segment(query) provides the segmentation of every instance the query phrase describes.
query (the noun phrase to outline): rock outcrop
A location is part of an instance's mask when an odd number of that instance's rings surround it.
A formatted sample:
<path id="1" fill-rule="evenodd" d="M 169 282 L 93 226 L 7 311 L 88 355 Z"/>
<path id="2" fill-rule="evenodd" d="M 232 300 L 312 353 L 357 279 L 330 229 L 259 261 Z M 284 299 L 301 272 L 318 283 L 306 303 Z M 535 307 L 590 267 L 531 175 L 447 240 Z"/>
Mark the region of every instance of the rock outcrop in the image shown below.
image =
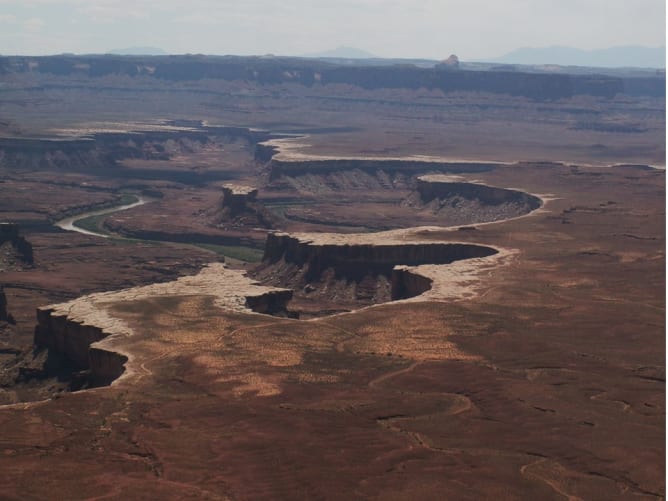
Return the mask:
<path id="1" fill-rule="evenodd" d="M 391 299 L 394 301 L 418 296 L 430 290 L 433 284 L 433 279 L 415 272 L 408 267 L 402 266 L 397 266 L 392 270 L 391 289 Z"/>
<path id="2" fill-rule="evenodd" d="M 273 226 L 271 214 L 265 208 L 262 204 L 257 201 L 258 189 L 253 187 L 237 184 L 224 184 L 222 187 L 223 196 L 222 196 L 220 209 L 213 219 L 216 226 L 227 230 L 238 228 L 270 228 Z"/>
<path id="3" fill-rule="evenodd" d="M 289 287 L 295 290 L 295 300 L 290 306 L 298 310 L 300 302 L 319 303 L 323 311 L 336 311 L 415 296 L 430 289 L 432 280 L 399 270 L 396 266 L 412 268 L 427 264 L 440 268 L 458 261 L 493 256 L 499 251 L 487 246 L 456 242 L 422 240 L 416 234 L 430 230 L 426 228 L 414 228 L 409 230 L 399 230 L 370 234 L 297 234 L 275 233 L 268 235 L 263 262 L 253 271 L 253 275 L 265 283 L 276 286 Z"/>
<path id="4" fill-rule="evenodd" d="M 425 159 L 413 159 L 351 158 L 297 158 L 297 154 L 291 153 L 274 158 L 269 162 L 270 180 L 275 180 L 283 176 L 298 176 L 310 174 L 325 174 L 344 171 L 357 170 L 367 173 L 375 174 L 379 171 L 390 173 L 398 172 L 415 175 L 431 171 L 454 173 L 472 173 L 489 171 L 500 164 L 495 162 L 453 162 Z"/>
<path id="5" fill-rule="evenodd" d="M 249 278 L 241 271 L 228 269 L 222 264 L 216 263 L 208 266 L 195 276 L 182 277 L 175 281 L 111 292 L 92 294 L 64 303 L 38 308 L 34 343 L 38 347 L 46 347 L 68 360 L 76 370 L 89 370 L 91 377 L 90 386 L 97 386 L 109 384 L 125 372 L 133 354 L 125 346 L 125 342 L 133 333 L 124 321 L 113 314 L 114 305 L 125 302 L 189 296 L 212 296 L 216 305 L 232 311 L 269 313 L 287 316 L 287 302 L 292 298 L 292 291 L 261 286 Z"/>
<path id="6" fill-rule="evenodd" d="M 4 290 L 2 286 L 0 286 L 0 321 L 8 322 L 13 324 L 14 319 L 9 313 L 7 307 L 7 299 Z"/>
<path id="7" fill-rule="evenodd" d="M 405 203 L 422 208 L 427 208 L 436 213 L 447 211 L 449 220 L 460 220 L 461 224 L 468 223 L 472 220 L 480 223 L 512 218 L 527 214 L 541 207 L 543 203 L 539 197 L 519 190 L 502 188 L 470 181 L 458 176 L 436 175 L 426 175 L 417 177 L 416 195 L 408 198 Z"/>
<path id="8" fill-rule="evenodd" d="M 235 184 L 224 184 L 222 188 L 223 195 L 221 203 L 223 209 L 227 209 L 230 215 L 236 215 L 245 211 L 251 210 L 251 204 L 255 203 L 257 199 L 258 191 L 256 188 Z"/>
<path id="9" fill-rule="evenodd" d="M 300 234 L 272 233 L 268 235 L 263 262 L 274 263 L 282 260 L 309 269 L 308 275 L 315 277 L 327 268 L 334 268 L 338 275 L 350 279 L 357 279 L 358 273 L 370 271 L 388 272 L 396 265 L 446 264 L 462 259 L 487 256 L 497 253 L 494 248 L 473 244 L 450 242 L 405 241 L 398 236 L 405 232 L 397 231 L 369 234 Z"/>
<path id="10" fill-rule="evenodd" d="M 448 58 L 438 63 L 435 67 L 442 70 L 454 70 L 459 69 L 460 62 L 458 56 L 451 54 Z"/>
<path id="11" fill-rule="evenodd" d="M 257 313 L 279 316 L 293 316 L 287 310 L 287 305 L 293 296 L 293 291 L 288 289 L 277 289 L 260 295 L 249 295 L 246 299 L 246 303 L 247 308 Z"/>
<path id="12" fill-rule="evenodd" d="M 187 184 L 198 184 L 229 179 L 229 174 L 216 170 L 194 172 L 190 170 L 123 168 L 120 162 L 125 159 L 167 160 L 176 153 L 189 153 L 217 140 L 242 140 L 253 146 L 259 142 L 282 136 L 259 130 L 237 127 L 208 126 L 200 122 L 168 121 L 156 125 L 136 124 L 137 130 L 131 130 L 132 124 L 127 125 L 128 131 L 74 131 L 77 136 L 90 132 L 86 136 L 60 139 L 9 137 L 0 137 L 0 166 L 4 165 L 19 169 L 66 169 L 70 172 L 94 172 L 101 175 L 119 176 L 119 170 L 125 178 L 170 180 Z"/>
<path id="13" fill-rule="evenodd" d="M 534 210 L 542 205 L 540 198 L 518 190 L 494 187 L 482 183 L 466 181 L 462 177 L 435 175 L 425 175 L 417 178 L 417 190 L 423 202 L 427 203 L 435 199 L 445 199 L 456 196 L 468 199 L 475 199 L 486 205 L 500 205 L 504 203 L 515 203 L 526 205 L 529 210 Z"/>
<path id="14" fill-rule="evenodd" d="M 580 94 L 599 96 L 608 98 L 625 91 L 625 82 L 623 78 L 600 75 L 572 75 L 568 74 L 495 71 L 443 71 L 438 68 L 420 68 L 412 65 L 392 66 L 338 65 L 310 59 L 282 58 L 182 56 L 159 57 L 145 56 L 126 57 L 120 56 L 60 56 L 41 57 L 12 56 L 0 58 L 0 71 L 7 74 L 28 72 L 82 78 L 97 78 L 114 75 L 122 75 L 126 78 L 141 78 L 145 81 L 196 81 L 206 79 L 230 81 L 243 81 L 260 86 L 290 83 L 311 87 L 318 85 L 343 84 L 369 89 L 389 88 L 410 89 L 435 89 L 445 92 L 469 91 L 516 95 L 534 99 L 549 100 L 571 97 Z M 656 88 L 665 87 L 665 77 L 655 77 Z"/>
<path id="15" fill-rule="evenodd" d="M 20 228 L 18 224 L 14 223 L 0 223 L 0 247 L 4 244 L 9 243 L 14 249 L 19 259 L 24 263 L 30 265 L 34 263 L 33 250 L 31 243 L 24 238 L 20 233 Z"/>

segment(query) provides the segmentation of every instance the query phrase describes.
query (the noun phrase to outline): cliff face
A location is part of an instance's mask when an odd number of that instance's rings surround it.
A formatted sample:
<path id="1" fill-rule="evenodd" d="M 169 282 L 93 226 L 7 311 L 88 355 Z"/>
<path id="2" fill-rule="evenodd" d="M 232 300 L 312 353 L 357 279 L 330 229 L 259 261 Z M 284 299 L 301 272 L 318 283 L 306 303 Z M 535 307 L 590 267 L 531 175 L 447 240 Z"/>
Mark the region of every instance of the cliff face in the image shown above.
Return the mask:
<path id="1" fill-rule="evenodd" d="M 273 145 L 258 143 L 255 148 L 254 157 L 256 161 L 264 163 L 269 162 L 276 153 L 278 153 L 278 147 Z"/>
<path id="2" fill-rule="evenodd" d="M 490 186 L 484 184 L 450 180 L 446 180 L 441 176 L 422 176 L 417 179 L 417 190 L 423 203 L 428 203 L 436 199 L 448 199 L 454 197 L 459 197 L 471 200 L 477 200 L 486 205 L 500 205 L 506 203 L 512 203 L 525 206 L 528 212 L 539 208 L 542 204 L 540 198 L 521 191 Z"/>
<path id="3" fill-rule="evenodd" d="M 109 152 L 102 151 L 92 139 L 67 140 L 49 140 L 10 138 L 0 138 L 0 165 L 4 165 L 19 169 L 41 169 L 66 168 L 73 170 L 97 169 L 112 166 L 114 161 Z"/>
<path id="4" fill-rule="evenodd" d="M 27 264 L 33 264 L 34 260 L 33 253 L 32 244 L 20 235 L 20 228 L 18 224 L 12 223 L 0 223 L 0 245 L 7 243 L 10 243 L 14 248 L 20 260 Z"/>
<path id="5" fill-rule="evenodd" d="M 225 184 L 222 188 L 223 194 L 221 204 L 224 209 L 229 209 L 230 213 L 234 215 L 248 209 L 251 204 L 256 202 L 258 191 L 256 188 L 238 185 Z"/>
<path id="6" fill-rule="evenodd" d="M 391 299 L 394 301 L 418 296 L 430 290 L 433 284 L 433 280 L 425 276 L 404 267 L 394 267 L 392 272 L 391 287 Z"/>
<path id="7" fill-rule="evenodd" d="M 7 309 L 7 300 L 2 286 L 0 284 L 0 321 L 10 321 L 10 316 Z"/>
<path id="8" fill-rule="evenodd" d="M 440 68 L 430 69 L 386 67 L 372 68 L 359 67 L 353 68 L 342 67 L 323 72 L 321 82 L 326 83 L 347 83 L 367 89 L 387 88 L 430 89 L 438 89 L 444 92 L 466 91 L 477 92 L 485 92 L 521 96 L 533 99 L 548 100 L 572 97 L 577 94 L 584 94 L 610 98 L 624 91 L 622 79 L 611 77 L 595 76 L 578 76 L 555 74 L 545 74 L 499 71 L 448 71 Z"/>
<path id="9" fill-rule="evenodd" d="M 250 228 L 271 228 L 273 225 L 272 216 L 261 203 L 257 202 L 258 189 L 244 185 L 234 184 L 226 184 L 222 186 L 223 195 L 220 204 L 220 208 L 214 216 L 213 221 L 217 227 L 228 231 L 234 229 L 240 230 Z M 262 234 L 262 241 L 265 235 Z"/>
<path id="10" fill-rule="evenodd" d="M 129 358 L 120 353 L 113 351 L 94 347 L 90 347 L 88 351 L 90 374 L 91 372 L 91 386 L 104 386 L 109 385 L 115 380 L 119 378 L 125 371 L 125 366 Z"/>
<path id="11" fill-rule="evenodd" d="M 401 205 L 419 210 L 421 214 L 426 214 L 440 218 L 449 226 L 457 226 L 483 223 L 510 219 L 526 215 L 539 208 L 544 204 L 540 197 L 519 190 L 502 188 L 468 181 L 462 176 L 433 174 L 417 177 L 415 190 L 402 200 Z"/>
<path id="12" fill-rule="evenodd" d="M 267 132 L 238 127 L 220 127 L 174 121 L 161 125 L 168 130 L 152 130 L 121 132 L 100 132 L 84 138 L 55 140 L 49 139 L 0 138 L 0 166 L 5 165 L 17 169 L 64 169 L 75 172 L 88 172 L 92 170 L 99 175 L 122 175 L 129 178 L 170 180 L 190 184 L 195 184 L 227 179 L 229 175 L 223 172 L 211 171 L 196 173 L 187 171 L 144 169 L 122 169 L 118 162 L 124 159 L 168 160 L 174 152 L 190 153 L 218 138 L 224 140 L 239 140 L 246 141 L 252 145 L 269 139 L 273 136 Z"/>
<path id="13" fill-rule="evenodd" d="M 108 385 L 126 371 L 124 365 L 127 360 L 127 356 L 111 351 L 91 347 L 92 344 L 111 335 L 100 327 L 84 323 L 70 318 L 65 314 L 58 313 L 52 308 L 47 307 L 37 309 L 37 316 L 38 324 L 35 329 L 34 343 L 37 347 L 46 348 L 62 356 L 72 364 L 74 370 L 90 370 L 91 386 Z"/>
<path id="14" fill-rule="evenodd" d="M 189 81 L 205 79 L 252 82 L 258 85 L 297 83 L 308 87 L 331 84 L 347 84 L 367 89 L 390 88 L 415 89 L 437 89 L 444 92 L 465 91 L 507 94 L 543 100 L 561 99 L 583 94 L 608 98 L 631 89 L 635 93 L 658 92 L 665 87 L 665 76 L 661 75 L 647 79 L 655 83 L 634 83 L 632 79 L 598 75 L 543 74 L 501 70 L 483 71 L 454 70 L 447 67 L 421 68 L 410 65 L 378 66 L 344 66 L 313 60 L 289 58 L 178 56 L 161 57 L 141 56 L 95 56 L 0 57 L 0 72 L 7 73 L 37 72 L 65 76 L 96 78 L 108 75 L 120 75 L 174 81 Z"/>
<path id="15" fill-rule="evenodd" d="M 228 269 L 221 264 L 212 264 L 194 276 L 182 277 L 176 281 L 156 284 L 113 292 L 93 294 L 65 303 L 38 308 L 34 344 L 39 348 L 44 347 L 59 354 L 72 364 L 75 370 L 90 370 L 92 386 L 109 384 L 125 372 L 130 357 L 117 348 L 117 344 L 127 340 L 133 333 L 126 324 L 108 311 L 113 304 L 130 300 L 137 301 L 148 299 L 159 302 L 161 298 L 169 298 L 202 295 L 214 298 L 217 305 L 233 311 L 267 313 L 288 317 L 287 305 L 293 291 L 260 286 L 247 277 L 242 272 Z"/>
<path id="16" fill-rule="evenodd" d="M 276 286 L 289 287 L 295 289 L 295 299 L 290 306 L 297 311 L 307 311 L 311 315 L 319 308 L 321 312 L 339 311 L 418 295 L 430 289 L 432 280 L 415 273 L 397 271 L 397 265 L 416 266 L 427 264 L 444 265 L 463 260 L 491 256 L 497 253 L 496 249 L 480 245 L 450 242 L 413 241 L 402 236 L 408 232 L 397 231 L 373 234 L 349 235 L 323 234 L 268 234 L 263 263 L 252 273 L 265 283 Z"/>
<path id="17" fill-rule="evenodd" d="M 418 242 L 404 243 L 395 242 L 383 243 L 381 236 L 376 243 L 356 243 L 349 241 L 340 244 L 332 243 L 321 244 L 286 234 L 274 233 L 268 235 L 263 262 L 274 263 L 281 260 L 309 269 L 309 275 L 316 276 L 327 268 L 333 267 L 339 276 L 355 279 L 359 270 L 377 270 L 385 273 L 396 265 L 444 264 L 463 259 L 488 256 L 496 253 L 495 249 L 475 244 Z"/>
<path id="18" fill-rule="evenodd" d="M 99 327 L 70 319 L 64 314 L 59 314 L 52 308 L 45 307 L 37 309 L 37 318 L 38 324 L 36 328 L 34 341 L 37 346 L 48 348 L 63 355 L 79 369 L 90 369 L 89 356 L 89 349 L 91 344 L 105 338 L 108 334 Z"/>
<path id="19" fill-rule="evenodd" d="M 254 312 L 263 314 L 267 314 L 277 316 L 291 316 L 288 311 L 287 306 L 288 302 L 293 298 L 293 290 L 277 290 L 256 296 L 247 296 L 245 305 Z"/>
<path id="20" fill-rule="evenodd" d="M 390 173 L 399 172 L 409 174 L 417 174 L 432 171 L 439 171 L 451 173 L 468 173 L 483 172 L 491 170 L 499 164 L 491 162 L 448 162 L 405 160 L 359 159 L 294 160 L 275 159 L 270 160 L 270 180 L 275 180 L 282 176 L 289 176 L 294 177 L 309 174 L 324 174 L 352 170 L 358 170 L 368 173 L 374 174 L 379 171 Z"/>

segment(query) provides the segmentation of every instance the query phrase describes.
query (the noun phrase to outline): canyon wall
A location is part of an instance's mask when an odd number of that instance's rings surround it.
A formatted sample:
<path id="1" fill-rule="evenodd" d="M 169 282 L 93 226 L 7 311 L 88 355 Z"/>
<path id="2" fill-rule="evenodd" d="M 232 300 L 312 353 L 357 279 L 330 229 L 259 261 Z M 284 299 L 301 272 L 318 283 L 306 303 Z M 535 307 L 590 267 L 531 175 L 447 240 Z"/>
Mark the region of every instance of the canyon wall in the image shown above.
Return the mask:
<path id="1" fill-rule="evenodd" d="M 32 244 L 23 237 L 20 233 L 20 228 L 18 224 L 14 223 L 0 223 L 0 245 L 9 242 L 14 248 L 23 262 L 27 264 L 33 264 L 34 260 Z"/>
<path id="2" fill-rule="evenodd" d="M 222 185 L 222 190 L 223 194 L 221 202 L 222 209 L 229 209 L 230 215 L 235 215 L 247 210 L 251 210 L 250 205 L 256 202 L 258 193 L 258 189 L 240 185 L 230 184 Z"/>
<path id="3" fill-rule="evenodd" d="M 323 243 L 283 233 L 270 233 L 267 238 L 263 263 L 267 265 L 283 261 L 308 270 L 306 279 L 316 279 L 325 269 L 334 268 L 337 277 L 355 280 L 369 273 L 382 274 L 390 277 L 392 268 L 396 265 L 446 264 L 463 259 L 489 256 L 498 252 L 493 248 L 474 244 L 435 242 L 402 242 L 392 241 L 385 243 L 380 235 L 375 242 L 354 242 L 350 235 L 346 235 L 347 239 L 339 243 Z"/>
<path id="4" fill-rule="evenodd" d="M 142 336 L 142 332 L 133 332 L 132 327 L 116 317 L 109 309 L 113 304 L 150 299 L 154 302 L 166 297 L 171 305 L 174 297 L 205 296 L 214 298 L 215 305 L 229 311 L 265 313 L 288 317 L 287 302 L 292 298 L 292 291 L 260 286 L 241 271 L 228 269 L 222 264 L 217 263 L 208 265 L 196 275 L 181 277 L 175 281 L 155 284 L 112 292 L 97 293 L 82 297 L 69 302 L 37 308 L 37 323 L 34 336 L 34 343 L 37 348 L 46 348 L 64 357 L 76 371 L 90 370 L 91 385 L 96 386 L 109 384 L 123 374 L 128 357 L 109 347 L 132 335 Z M 113 343 L 95 343 L 107 338 Z"/>
<path id="5" fill-rule="evenodd" d="M 433 280 L 402 266 L 397 266 L 392 270 L 391 285 L 391 300 L 394 301 L 418 296 L 431 289 Z"/>
<path id="6" fill-rule="evenodd" d="M 0 58 L 0 74 L 32 72 L 63 76 L 95 78 L 111 75 L 173 81 L 193 81 L 207 79 L 250 82 L 261 85 L 296 83 L 309 87 L 332 84 L 346 84 L 368 89 L 390 88 L 407 89 L 437 89 L 443 92 L 467 91 L 507 94 L 542 100 L 569 98 L 575 95 L 587 95 L 609 98 L 617 94 L 626 92 L 636 95 L 663 95 L 665 91 L 665 75 L 659 74 L 654 77 L 643 77 L 641 82 L 632 77 L 624 78 L 602 75 L 576 75 L 552 73 L 533 73 L 500 69 L 486 71 L 456 70 L 444 70 L 438 67 L 423 68 L 412 65 L 368 66 L 337 65 L 312 59 L 226 56 L 222 57 L 192 56 L 188 55 L 163 57 L 147 56 L 60 56 L 39 57 L 13 56 Z"/>
<path id="7" fill-rule="evenodd" d="M 228 232 L 231 230 L 252 229 L 249 234 L 254 240 L 254 245 L 264 240 L 264 233 L 258 235 L 257 228 L 272 228 L 274 217 L 262 204 L 257 201 L 258 189 L 253 187 L 237 184 L 228 184 L 222 186 L 223 195 L 220 204 L 220 209 L 212 220 L 215 226 Z"/>
<path id="8" fill-rule="evenodd" d="M 288 302 L 293 298 L 293 290 L 278 290 L 255 296 L 247 296 L 245 305 L 254 312 L 263 314 L 267 314 L 277 316 L 291 316 L 288 312 L 287 308 Z"/>
<path id="9" fill-rule="evenodd" d="M 89 357 L 90 377 L 90 382 L 92 386 L 104 386 L 109 385 L 115 380 L 119 378 L 125 371 L 125 365 L 129 358 L 124 355 L 117 352 L 94 347 L 90 347 L 88 353 Z"/>
<path id="10" fill-rule="evenodd" d="M 38 323 L 35 329 L 34 343 L 37 347 L 46 348 L 66 358 L 72 365 L 75 370 L 90 370 L 90 383 L 94 386 L 108 385 L 125 371 L 124 365 L 128 358 L 119 353 L 97 348 L 91 347 L 92 344 L 105 338 L 111 334 L 97 326 L 87 324 L 70 319 L 66 314 L 57 313 L 53 308 L 37 308 L 37 317 Z"/>
<path id="11" fill-rule="evenodd" d="M 197 172 L 161 169 L 124 168 L 120 162 L 125 159 L 168 160 L 171 154 L 166 145 L 187 153 L 193 146 L 204 145 L 217 138 L 246 141 L 253 146 L 259 142 L 282 136 L 263 131 L 241 127 L 206 126 L 199 122 L 181 121 L 168 121 L 160 126 L 168 129 L 119 132 L 98 132 L 86 137 L 67 139 L 0 138 L 0 165 L 18 169 L 66 169 L 72 172 L 94 172 L 99 176 L 121 176 L 131 179 L 157 179 L 194 184 L 202 184 L 212 181 L 230 179 L 230 173 L 218 171 Z"/>
<path id="12" fill-rule="evenodd" d="M 7 299 L 2 285 L 0 285 L 0 321 L 4 321 L 11 322 L 12 318 L 8 312 L 7 306 Z"/>
<path id="13" fill-rule="evenodd" d="M 99 327 L 71 320 L 66 314 L 57 313 L 53 308 L 46 307 L 37 309 L 37 319 L 38 323 L 35 330 L 34 345 L 44 347 L 63 355 L 79 369 L 90 369 L 89 352 L 90 344 L 103 339 L 109 335 Z"/>
<path id="14" fill-rule="evenodd" d="M 521 191 L 490 186 L 482 184 L 455 180 L 447 180 L 440 176 L 420 176 L 417 180 L 417 190 L 422 201 L 426 203 L 436 199 L 447 199 L 455 196 L 473 200 L 478 200 L 485 205 L 499 205 L 505 203 L 512 203 L 526 206 L 527 212 L 539 208 L 542 204 L 540 198 Z"/>
<path id="15" fill-rule="evenodd" d="M 41 169 L 64 168 L 75 171 L 80 170 L 99 169 L 114 166 L 114 159 L 110 152 L 101 150 L 92 138 L 61 140 L 12 138 L 0 138 L 0 166 L 2 165 L 18 169 Z"/>
<path id="16" fill-rule="evenodd" d="M 257 143 L 255 149 L 254 156 L 254 160 L 262 163 L 266 163 L 271 160 L 273 156 L 279 152 L 278 146 L 269 144 Z"/>
<path id="17" fill-rule="evenodd" d="M 436 171 L 452 173 L 466 173 L 483 172 L 491 170 L 500 164 L 493 162 L 448 162 L 409 160 L 379 159 L 341 159 L 287 160 L 274 158 L 269 162 L 270 180 L 275 180 L 282 176 L 289 176 L 294 177 L 309 174 L 325 174 L 350 170 L 359 170 L 367 173 L 374 174 L 379 170 L 387 173 L 400 172 L 410 174 L 417 174 L 432 171 Z"/>
<path id="18" fill-rule="evenodd" d="M 429 228 L 412 228 L 412 229 L 360 234 L 308 233 L 295 234 L 277 233 L 268 235 L 263 261 L 251 272 L 255 278 L 265 284 L 294 289 L 294 298 L 289 305 L 292 312 L 302 318 L 315 317 L 417 296 L 437 288 L 434 298 L 448 297 L 449 291 L 457 289 L 459 294 L 463 286 L 459 282 L 463 280 L 470 286 L 472 271 L 492 262 L 483 259 L 501 254 L 499 250 L 487 246 L 456 242 L 425 240 L 420 236 Z"/>

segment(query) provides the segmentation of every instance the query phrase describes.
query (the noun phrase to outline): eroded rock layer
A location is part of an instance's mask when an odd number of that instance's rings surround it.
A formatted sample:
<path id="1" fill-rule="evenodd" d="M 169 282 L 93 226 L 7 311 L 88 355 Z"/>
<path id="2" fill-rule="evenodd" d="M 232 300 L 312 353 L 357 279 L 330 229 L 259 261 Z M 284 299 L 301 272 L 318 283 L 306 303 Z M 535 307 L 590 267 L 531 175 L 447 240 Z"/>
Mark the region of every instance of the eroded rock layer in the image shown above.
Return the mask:
<path id="1" fill-rule="evenodd" d="M 234 184 L 224 184 L 222 188 L 223 195 L 221 203 L 223 208 L 229 210 L 231 215 L 235 215 L 245 210 L 248 210 L 248 206 L 256 201 L 258 192 L 257 188 Z"/>
<path id="2" fill-rule="evenodd" d="M 12 223 L 0 223 L 0 249 L 7 246 L 13 249 L 6 252 L 2 252 L 0 256 L 0 272 L 4 268 L 15 264 L 14 261 L 19 260 L 26 264 L 33 264 L 33 251 L 31 243 L 24 238 L 20 233 L 20 228 L 18 224 Z"/>
<path id="3" fill-rule="evenodd" d="M 460 176 L 440 175 L 420 175 L 416 180 L 416 191 L 407 198 L 404 203 L 442 216 L 454 224 L 469 224 L 473 222 L 479 223 L 495 221 L 517 217 L 527 214 L 541 207 L 543 203 L 540 198 L 520 190 L 497 187 L 466 179 Z"/>
<path id="4" fill-rule="evenodd" d="M 269 162 L 270 172 L 270 180 L 274 180 L 284 176 L 297 176 L 309 174 L 326 174 L 356 169 L 368 173 L 374 174 L 378 171 L 389 172 L 397 172 L 418 174 L 434 170 L 456 173 L 473 172 L 484 172 L 492 169 L 499 163 L 491 162 L 451 162 L 428 159 L 388 159 L 372 158 L 368 159 L 360 158 L 311 158 L 313 159 L 276 157 Z"/>
<path id="5" fill-rule="evenodd" d="M 530 211 L 539 207 L 543 204 L 538 197 L 516 190 L 496 187 L 474 182 L 470 182 L 455 176 L 431 175 L 417 177 L 417 190 L 423 202 L 427 203 L 436 199 L 445 199 L 455 196 L 467 199 L 475 199 L 487 205 L 500 205 L 506 203 L 513 203 L 525 206 Z"/>
<path id="6" fill-rule="evenodd" d="M 408 229 L 369 234 L 297 234 L 275 233 L 268 235 L 263 262 L 253 273 L 265 283 L 295 289 L 296 301 L 295 308 L 300 309 L 300 299 L 315 306 L 300 310 L 312 314 L 317 311 L 326 313 L 416 296 L 430 289 L 432 278 L 415 278 L 413 274 L 395 273 L 394 268 L 399 265 L 414 267 L 429 264 L 441 267 L 456 261 L 493 256 L 499 252 L 496 248 L 466 243 L 439 241 L 419 241 L 416 233 L 430 231 L 424 228 Z"/>
<path id="7" fill-rule="evenodd" d="M 10 321 L 11 316 L 9 314 L 7 308 L 7 301 L 5 293 L 3 288 L 0 284 L 0 321 Z"/>
<path id="8" fill-rule="evenodd" d="M 148 300 L 164 297 L 211 296 L 216 304 L 230 311 L 281 314 L 286 312 L 286 305 L 293 295 L 291 290 L 260 286 L 250 279 L 241 271 L 228 269 L 222 264 L 216 263 L 208 266 L 195 276 L 182 277 L 175 281 L 118 291 L 93 294 L 68 302 L 39 308 L 37 312 L 38 323 L 35 333 L 35 345 L 48 348 L 65 357 L 78 369 L 90 369 L 92 385 L 109 384 L 124 372 L 131 355 L 116 346 L 119 341 L 132 334 L 132 329 L 124 322 L 115 317 L 109 310 L 112 305 L 133 301 Z"/>

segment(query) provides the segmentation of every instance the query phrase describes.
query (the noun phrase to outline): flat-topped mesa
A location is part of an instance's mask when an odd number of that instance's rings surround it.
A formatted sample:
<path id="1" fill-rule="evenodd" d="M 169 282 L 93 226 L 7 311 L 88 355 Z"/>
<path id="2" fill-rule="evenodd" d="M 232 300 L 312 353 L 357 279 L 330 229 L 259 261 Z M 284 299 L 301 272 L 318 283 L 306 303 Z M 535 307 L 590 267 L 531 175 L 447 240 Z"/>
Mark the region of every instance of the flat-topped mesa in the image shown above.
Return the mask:
<path id="1" fill-rule="evenodd" d="M 32 244 L 25 239 L 20 233 L 20 228 L 17 223 L 0 222 L 0 245 L 9 242 L 14 248 L 23 262 L 27 264 L 33 264 L 33 251 Z"/>
<path id="2" fill-rule="evenodd" d="M 491 186 L 478 182 L 465 180 L 460 176 L 437 175 L 424 175 L 417 178 L 417 190 L 423 202 L 427 203 L 436 199 L 447 199 L 455 196 L 467 199 L 476 200 L 488 205 L 500 205 L 504 203 L 513 203 L 525 205 L 529 211 L 539 208 L 542 204 L 541 199 L 530 194 L 517 190 Z"/>
<path id="3" fill-rule="evenodd" d="M 320 302 L 323 311 L 336 311 L 420 295 L 431 287 L 431 279 L 422 279 L 406 274 L 394 276 L 396 266 L 445 265 L 457 261 L 491 256 L 498 253 L 497 249 L 475 244 L 440 241 L 420 241 L 417 233 L 425 228 L 408 230 L 399 230 L 370 234 L 298 234 L 272 233 L 268 235 L 263 262 L 254 271 L 254 275 L 268 284 L 294 288 L 296 300 L 290 305 L 298 309 L 302 302 Z M 309 314 L 314 314 L 315 307 L 307 307 Z"/>
<path id="4" fill-rule="evenodd" d="M 66 303 L 56 304 L 38 308 L 34 342 L 37 347 L 44 347 L 54 351 L 69 361 L 76 370 L 90 370 L 90 386 L 101 386 L 109 384 L 124 373 L 133 353 L 131 345 L 133 332 L 131 327 L 114 313 L 114 308 L 125 303 L 146 300 L 154 302 L 172 301 L 176 298 L 192 296 L 204 296 L 213 298 L 214 305 L 230 311 L 264 313 L 288 317 L 287 304 L 292 297 L 292 290 L 261 286 L 238 270 L 231 270 L 218 262 L 205 267 L 198 275 L 182 277 L 175 281 L 111 292 L 91 294 Z"/>
<path id="5" fill-rule="evenodd" d="M 236 228 L 271 228 L 273 225 L 273 218 L 270 212 L 257 200 L 258 194 L 258 189 L 253 187 L 239 184 L 228 184 L 221 185 L 223 194 L 221 201 L 221 207 L 214 221 L 219 227 L 229 228 L 230 226 Z"/>
<path id="6" fill-rule="evenodd" d="M 222 189 L 223 195 L 221 204 L 223 209 L 227 209 L 230 211 L 230 215 L 235 215 L 247 210 L 252 210 L 249 205 L 256 202 L 258 193 L 257 188 L 235 184 L 223 184 Z"/>
<path id="7" fill-rule="evenodd" d="M 458 260 L 495 254 L 496 250 L 490 247 L 466 243 L 419 241 L 408 241 L 397 238 L 401 230 L 369 234 L 350 234 L 300 233 L 296 234 L 274 233 L 268 234 L 263 262 L 270 263 L 281 260 L 301 266 L 308 266 L 312 274 L 322 272 L 325 268 L 333 267 L 344 276 L 347 271 L 382 271 L 390 269 L 396 265 L 447 264 Z"/>

